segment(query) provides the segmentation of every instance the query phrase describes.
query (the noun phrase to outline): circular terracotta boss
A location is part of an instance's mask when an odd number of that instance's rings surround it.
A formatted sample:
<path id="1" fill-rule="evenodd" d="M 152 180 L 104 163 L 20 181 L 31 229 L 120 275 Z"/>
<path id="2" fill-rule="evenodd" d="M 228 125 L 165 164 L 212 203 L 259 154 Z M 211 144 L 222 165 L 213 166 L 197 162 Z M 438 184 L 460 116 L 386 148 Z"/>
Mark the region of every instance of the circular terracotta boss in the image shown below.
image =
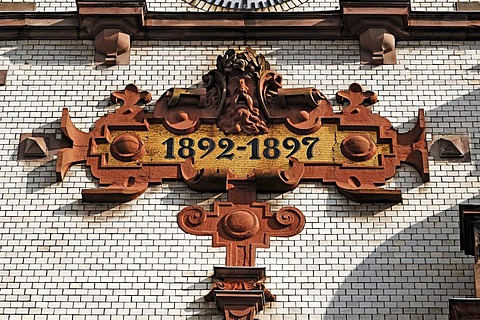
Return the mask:
<path id="1" fill-rule="evenodd" d="M 377 153 L 377 148 L 375 144 L 370 137 L 362 134 L 355 134 L 347 136 L 342 142 L 341 145 L 341 151 L 344 156 L 349 159 L 355 161 L 365 161 L 370 159 Z"/>
<path id="2" fill-rule="evenodd" d="M 126 162 L 140 159 L 145 153 L 145 147 L 143 142 L 137 135 L 128 133 L 124 133 L 114 139 L 110 149 L 112 156 L 118 160 Z"/>
<path id="3" fill-rule="evenodd" d="M 223 223 L 224 231 L 230 236 L 236 239 L 245 239 L 250 237 L 258 231 L 259 227 L 259 223 L 258 219 L 254 213 L 246 210 L 239 210 L 228 213 L 225 217 Z"/>

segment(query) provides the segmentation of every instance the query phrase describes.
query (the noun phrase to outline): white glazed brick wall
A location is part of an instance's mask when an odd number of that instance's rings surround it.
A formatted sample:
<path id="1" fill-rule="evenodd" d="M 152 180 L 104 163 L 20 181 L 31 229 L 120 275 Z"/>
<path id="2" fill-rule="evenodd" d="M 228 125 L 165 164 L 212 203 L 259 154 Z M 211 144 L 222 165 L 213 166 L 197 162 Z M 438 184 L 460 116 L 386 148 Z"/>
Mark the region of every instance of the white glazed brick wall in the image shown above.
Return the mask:
<path id="1" fill-rule="evenodd" d="M 456 2 L 471 2 L 468 0 L 415 0 L 411 0 L 411 4 L 412 10 L 417 11 L 456 11 Z"/>
<path id="2" fill-rule="evenodd" d="M 147 0 L 148 10 L 157 11 L 228 11 L 230 10 L 218 6 L 210 5 L 207 1 L 197 0 Z M 290 0 L 278 5 L 258 10 L 261 11 L 289 11 L 293 12 L 310 11 L 319 11 L 338 10 L 340 7 L 338 0 Z M 411 8 L 415 11 L 456 11 L 456 2 L 474 2 L 477 0 L 411 0 Z"/>
<path id="3" fill-rule="evenodd" d="M 258 11 L 290 11 L 294 12 L 305 11 L 317 11 L 338 10 L 340 7 L 338 0 L 292 0 L 286 1 L 283 4 L 266 8 Z M 193 4 L 202 11 L 224 11 L 225 9 L 215 6 L 210 5 L 200 0 L 147 0 L 148 6 L 150 10 L 159 11 L 170 11 L 174 8 L 175 11 L 190 11 L 195 10 L 189 3 Z M 456 11 L 456 2 L 474 2 L 478 0 L 411 0 L 411 8 L 415 11 Z"/>
<path id="4" fill-rule="evenodd" d="M 150 11 L 161 11 L 166 12 L 175 11 L 179 12 L 188 11 L 192 12 L 205 11 L 234 11 L 230 9 L 210 4 L 208 1 L 200 0 L 168 0 L 164 1 L 154 0 L 147 0 L 147 5 Z M 275 12 L 288 11 L 292 12 L 311 11 L 319 11 L 338 10 L 340 7 L 338 0 L 287 0 L 282 3 L 277 5 L 259 9 L 256 11 L 269 12 Z"/>
<path id="5" fill-rule="evenodd" d="M 36 2 L 36 12 L 53 12 L 76 11 L 76 0 L 31 0 L 27 2 Z M 19 0 L 0 0 L 0 2 L 24 2 Z"/>
<path id="6" fill-rule="evenodd" d="M 93 65 L 93 46 L 91 41 L 2 41 L 0 45 L 0 67 L 8 70 L 7 86 L 0 87 L 0 295 L 0 319 L 159 319 L 220 320 L 220 316 L 212 303 L 204 303 L 202 297 L 211 289 L 213 266 L 224 264 L 224 248 L 211 248 L 211 238 L 185 234 L 177 226 L 176 215 L 184 206 L 210 203 L 216 198 L 225 199 L 225 195 L 195 193 L 179 182 L 170 182 L 151 188 L 138 199 L 125 204 L 88 204 L 81 201 L 80 190 L 98 186 L 84 165 L 73 166 L 62 183 L 55 181 L 55 162 L 16 161 L 17 147 L 21 132 L 60 132 L 59 123 L 62 107 L 67 106 L 77 127 L 87 131 L 99 117 L 115 108 L 106 104 L 110 93 L 134 82 L 152 93 L 155 99 L 172 86 L 188 87 L 199 83 L 203 74 L 214 67 L 216 56 L 229 48 L 243 49 L 244 42 L 132 42 L 131 65 L 97 69 Z M 262 320 L 321 319 L 447 320 L 448 298 L 473 296 L 473 257 L 466 257 L 459 249 L 458 213 L 460 204 L 479 204 L 480 177 L 479 46 L 471 42 L 398 42 L 398 65 L 372 67 L 359 65 L 358 44 L 354 41 L 260 41 L 248 43 L 267 57 L 274 69 L 284 75 L 284 87 L 315 86 L 330 98 L 353 82 L 359 82 L 380 96 L 374 111 L 389 118 L 399 130 L 411 129 L 419 108 L 425 108 L 429 134 L 469 133 L 473 162 L 461 164 L 430 161 L 431 182 L 423 184 L 413 168 L 404 165 L 388 185 L 403 190 L 404 202 L 396 205 L 358 204 L 347 200 L 332 187 L 319 183 L 305 183 L 289 194 L 259 194 L 259 200 L 269 201 L 275 210 L 289 204 L 301 209 L 306 217 L 306 228 L 296 237 L 271 239 L 271 248 L 257 250 L 257 265 L 267 267 L 267 286 L 279 299 L 258 316 Z"/>
<path id="7" fill-rule="evenodd" d="M 152 11 L 167 12 L 185 12 L 189 11 L 193 12 L 206 11 L 230 11 L 227 9 L 211 5 L 208 2 L 200 0 L 146 0 L 148 10 Z M 318 11 L 339 10 L 339 0 L 289 0 L 281 4 L 259 10 L 260 11 L 290 11 L 294 12 L 307 11 Z M 456 11 L 456 2 L 474 2 L 477 0 L 411 0 L 411 6 L 413 11 Z M 76 11 L 76 6 L 75 0 L 36 0 L 37 7 L 36 11 L 45 12 Z M 0 0 L 0 2 L 22 2 L 18 0 Z"/>

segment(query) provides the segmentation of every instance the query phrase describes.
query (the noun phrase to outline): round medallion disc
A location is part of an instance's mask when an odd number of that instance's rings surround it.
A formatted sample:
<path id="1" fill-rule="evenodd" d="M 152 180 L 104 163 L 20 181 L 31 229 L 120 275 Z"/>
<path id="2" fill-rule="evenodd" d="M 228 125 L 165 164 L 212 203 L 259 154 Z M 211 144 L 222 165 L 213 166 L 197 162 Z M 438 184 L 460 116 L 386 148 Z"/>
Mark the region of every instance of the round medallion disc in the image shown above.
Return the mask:
<path id="1" fill-rule="evenodd" d="M 259 227 L 259 222 L 257 216 L 253 212 L 245 210 L 238 210 L 229 213 L 224 217 L 223 223 L 224 231 L 230 236 L 236 239 L 244 239 L 248 238 L 252 236 L 258 231 Z"/>
<path id="2" fill-rule="evenodd" d="M 365 161 L 370 159 L 377 153 L 377 148 L 375 144 L 370 137 L 362 134 L 355 134 L 347 137 L 342 141 L 341 146 L 341 151 L 344 156 L 349 159 L 355 161 Z"/>
<path id="3" fill-rule="evenodd" d="M 118 160 L 127 162 L 139 159 L 144 155 L 145 151 L 145 147 L 143 142 L 137 135 L 128 133 L 124 133 L 114 139 L 110 149 L 112 156 Z"/>

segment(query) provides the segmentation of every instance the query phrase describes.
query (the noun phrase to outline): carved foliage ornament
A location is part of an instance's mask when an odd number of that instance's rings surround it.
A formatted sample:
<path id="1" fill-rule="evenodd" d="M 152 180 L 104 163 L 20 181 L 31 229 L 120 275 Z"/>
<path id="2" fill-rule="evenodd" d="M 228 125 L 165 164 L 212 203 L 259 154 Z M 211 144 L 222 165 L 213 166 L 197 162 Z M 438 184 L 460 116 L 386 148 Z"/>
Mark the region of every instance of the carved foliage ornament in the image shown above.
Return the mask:
<path id="1" fill-rule="evenodd" d="M 301 211 L 292 207 L 284 207 L 275 213 L 270 211 L 269 203 L 256 203 L 256 192 L 282 192 L 294 189 L 302 181 L 320 180 L 326 183 L 334 183 L 342 194 L 353 200 L 361 202 L 401 202 L 401 191 L 377 188 L 394 175 L 401 162 L 408 163 L 416 168 L 424 181 L 428 180 L 428 166 L 423 109 L 420 109 L 417 124 L 411 131 L 401 134 L 394 130 L 388 120 L 372 112 L 369 107 L 377 101 L 377 95 L 354 83 L 348 89 L 337 93 L 337 101 L 345 106 L 341 113 L 334 113 L 328 99 L 314 88 L 283 89 L 282 76 L 272 70 L 264 57 L 249 48 L 241 52 L 230 50 L 217 58 L 217 68 L 203 76 L 204 87 L 199 89 L 169 89 L 156 103 L 152 113 L 140 106 L 151 101 L 151 95 L 130 84 L 124 90 L 111 93 L 112 102 L 122 104 L 115 112 L 100 118 L 89 133 L 82 132 L 73 125 L 67 109 L 63 110 L 61 125 L 63 133 L 72 143 L 72 147 L 64 149 L 58 154 L 57 175 L 61 181 L 72 164 L 85 162 L 99 182 L 107 187 L 81 191 L 84 201 L 127 201 L 136 197 L 146 190 L 149 184 L 161 183 L 163 179 L 182 180 L 193 189 L 200 191 L 227 190 L 228 202 L 215 202 L 211 212 L 197 206 L 186 207 L 178 215 L 178 223 L 181 229 L 189 234 L 212 237 L 213 246 L 226 248 L 226 264 L 230 275 L 217 284 L 207 299 L 213 298 L 226 319 L 252 319 L 263 307 L 265 298 L 274 299 L 255 275 L 259 269 L 255 267 L 256 248 L 269 248 L 270 236 L 285 237 L 293 236 L 301 232 L 305 224 L 305 217 Z"/>
<path id="2" fill-rule="evenodd" d="M 247 48 L 243 53 L 230 50 L 218 57 L 217 68 L 207 73 L 203 78 L 206 87 L 197 89 L 169 89 L 157 102 L 152 113 L 139 106 L 151 100 L 151 95 L 130 84 L 123 90 L 112 93 L 112 101 L 123 104 L 115 112 L 99 119 L 91 132 L 85 133 L 75 128 L 65 108 L 62 117 L 62 131 L 73 143 L 72 148 L 63 150 L 58 157 L 57 171 L 60 181 L 73 163 L 85 162 L 105 188 L 82 191 L 84 201 L 129 201 L 146 190 L 149 184 L 161 183 L 163 179 L 182 179 L 193 189 L 201 191 L 230 189 L 234 180 L 251 181 L 258 192 L 280 192 L 294 189 L 300 181 L 319 180 L 336 185 L 340 192 L 350 199 L 361 202 L 401 202 L 401 191 L 377 188 L 395 175 L 396 167 L 403 162 L 413 166 L 425 181 L 429 180 L 424 115 L 421 108 L 415 128 L 406 133 L 398 133 L 387 119 L 373 113 L 369 107 L 377 102 L 377 95 L 370 91 L 364 91 L 360 85 L 352 84 L 348 90 L 337 92 L 337 101 L 345 106 L 340 113 L 334 113 L 328 99 L 314 88 L 283 88 L 281 75 L 271 70 L 264 57 Z"/>

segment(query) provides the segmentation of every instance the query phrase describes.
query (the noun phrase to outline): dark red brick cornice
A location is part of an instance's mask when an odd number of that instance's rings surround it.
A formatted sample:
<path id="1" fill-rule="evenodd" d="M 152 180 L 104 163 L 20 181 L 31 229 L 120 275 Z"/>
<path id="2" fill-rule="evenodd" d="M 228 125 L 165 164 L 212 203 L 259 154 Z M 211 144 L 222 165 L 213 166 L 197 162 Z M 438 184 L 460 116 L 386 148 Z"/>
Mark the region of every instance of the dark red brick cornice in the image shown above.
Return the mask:
<path id="1" fill-rule="evenodd" d="M 98 32 L 105 28 L 118 28 L 131 35 L 133 40 L 277 40 L 306 39 L 329 40 L 357 39 L 359 32 L 374 21 L 375 25 L 390 25 L 397 40 L 415 39 L 420 40 L 475 40 L 480 38 L 480 12 L 447 12 L 443 13 L 411 12 L 406 1 L 343 1 L 341 9 L 337 11 L 313 12 L 256 13 L 252 12 L 238 13 L 207 12 L 201 13 L 169 13 L 147 12 L 141 1 L 77 1 L 78 11 L 67 13 L 45 13 L 3 12 L 0 18 L 0 40 L 31 39 L 93 39 Z M 118 6 L 108 6 L 109 2 Z"/>

